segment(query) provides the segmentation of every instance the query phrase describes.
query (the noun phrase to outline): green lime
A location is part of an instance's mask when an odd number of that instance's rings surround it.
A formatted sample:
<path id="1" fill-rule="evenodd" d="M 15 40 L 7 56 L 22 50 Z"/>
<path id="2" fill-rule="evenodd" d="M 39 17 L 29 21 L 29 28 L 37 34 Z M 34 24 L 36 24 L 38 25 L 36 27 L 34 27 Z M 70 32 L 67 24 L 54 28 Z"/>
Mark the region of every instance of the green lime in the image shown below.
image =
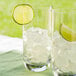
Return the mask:
<path id="1" fill-rule="evenodd" d="M 63 24 L 60 26 L 60 33 L 64 39 L 65 39 L 71 42 L 74 41 L 76 41 L 76 32 L 75 32 L 67 26 Z"/>
<path id="2" fill-rule="evenodd" d="M 14 9 L 13 14 L 13 18 L 15 22 L 21 25 L 27 24 L 32 21 L 33 17 L 33 10 L 31 6 L 27 4 L 21 4 L 17 5 Z"/>

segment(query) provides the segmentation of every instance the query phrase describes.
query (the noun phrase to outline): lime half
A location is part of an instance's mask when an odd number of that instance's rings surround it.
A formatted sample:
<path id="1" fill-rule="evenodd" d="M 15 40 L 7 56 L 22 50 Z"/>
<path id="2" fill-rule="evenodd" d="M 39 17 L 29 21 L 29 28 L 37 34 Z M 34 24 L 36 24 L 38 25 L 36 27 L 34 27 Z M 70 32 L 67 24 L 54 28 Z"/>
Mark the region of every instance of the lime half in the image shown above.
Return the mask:
<path id="1" fill-rule="evenodd" d="M 28 4 L 21 4 L 17 5 L 14 9 L 13 14 L 13 18 L 15 22 L 21 25 L 27 24 L 32 21 L 33 17 L 33 11 L 32 7 Z"/>
<path id="2" fill-rule="evenodd" d="M 67 26 L 63 24 L 60 26 L 60 33 L 64 39 L 65 39 L 71 42 L 74 41 L 76 41 L 76 32 L 75 32 Z"/>

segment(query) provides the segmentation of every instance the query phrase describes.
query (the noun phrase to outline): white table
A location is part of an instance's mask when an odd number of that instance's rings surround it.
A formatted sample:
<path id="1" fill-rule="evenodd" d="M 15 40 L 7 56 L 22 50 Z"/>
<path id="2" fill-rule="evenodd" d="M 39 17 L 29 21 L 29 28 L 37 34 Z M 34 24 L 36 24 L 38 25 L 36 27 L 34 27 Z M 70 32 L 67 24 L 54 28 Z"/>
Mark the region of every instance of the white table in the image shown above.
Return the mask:
<path id="1" fill-rule="evenodd" d="M 0 35 L 0 53 L 9 52 L 7 51 L 16 50 L 14 51 L 22 54 L 23 47 L 23 43 L 22 39 L 18 38 L 8 37 L 9 36 Z"/>

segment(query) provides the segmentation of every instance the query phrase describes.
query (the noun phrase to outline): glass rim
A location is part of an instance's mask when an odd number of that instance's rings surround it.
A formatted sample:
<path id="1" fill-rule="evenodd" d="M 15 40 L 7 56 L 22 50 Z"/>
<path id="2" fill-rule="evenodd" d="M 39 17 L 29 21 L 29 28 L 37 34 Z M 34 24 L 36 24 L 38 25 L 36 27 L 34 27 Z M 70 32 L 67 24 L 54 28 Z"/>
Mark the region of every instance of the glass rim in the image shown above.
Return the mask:
<path id="1" fill-rule="evenodd" d="M 52 9 L 51 11 L 54 13 L 65 13 L 76 14 L 76 9 L 73 8 L 73 9 L 68 8 L 70 9 L 67 8 L 65 9 Z"/>
<path id="2" fill-rule="evenodd" d="M 60 9 L 65 10 L 65 9 L 68 10 L 76 10 L 76 8 L 52 8 L 56 10 L 62 10 Z"/>
<path id="3" fill-rule="evenodd" d="M 56 8 L 52 9 L 53 12 L 58 13 L 76 13 L 76 8 L 59 8 L 57 9 Z"/>

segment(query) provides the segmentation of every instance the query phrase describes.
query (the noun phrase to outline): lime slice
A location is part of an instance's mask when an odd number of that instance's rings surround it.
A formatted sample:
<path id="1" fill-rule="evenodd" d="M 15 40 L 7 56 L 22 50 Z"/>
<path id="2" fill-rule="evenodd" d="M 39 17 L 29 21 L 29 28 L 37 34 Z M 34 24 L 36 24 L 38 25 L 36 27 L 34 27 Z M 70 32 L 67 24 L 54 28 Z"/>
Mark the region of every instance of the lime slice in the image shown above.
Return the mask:
<path id="1" fill-rule="evenodd" d="M 31 6 L 27 4 L 21 4 L 17 5 L 14 9 L 13 14 L 13 18 L 15 22 L 21 25 L 27 24 L 32 21 L 33 17 L 33 10 Z"/>
<path id="2" fill-rule="evenodd" d="M 71 42 L 74 41 L 76 41 L 76 32 L 75 32 L 67 26 L 63 24 L 60 26 L 60 33 L 64 39 L 65 39 Z"/>

